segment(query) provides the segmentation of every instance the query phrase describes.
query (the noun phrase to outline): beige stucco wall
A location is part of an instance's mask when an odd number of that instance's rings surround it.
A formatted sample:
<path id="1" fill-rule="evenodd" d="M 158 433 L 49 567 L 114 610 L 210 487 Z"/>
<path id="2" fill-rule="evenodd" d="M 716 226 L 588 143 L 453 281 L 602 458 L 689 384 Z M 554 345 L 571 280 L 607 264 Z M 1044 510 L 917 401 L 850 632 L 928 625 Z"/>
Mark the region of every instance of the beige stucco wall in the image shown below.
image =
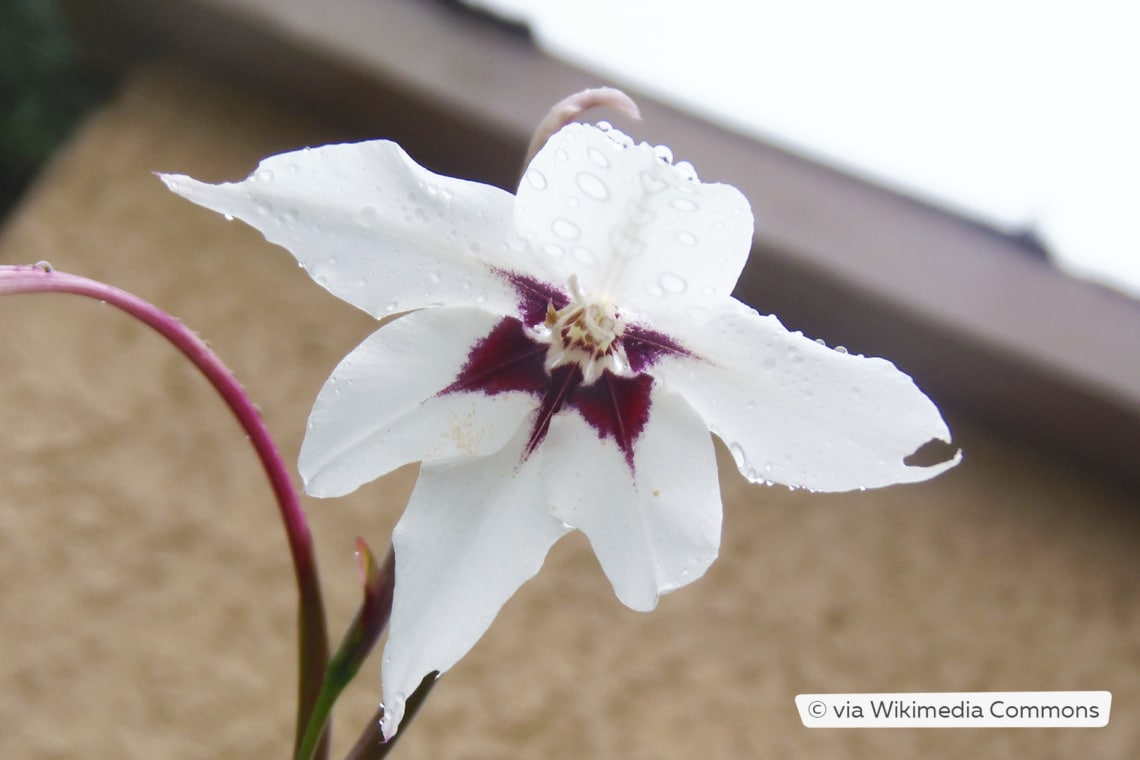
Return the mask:
<path id="1" fill-rule="evenodd" d="M 616 601 L 582 538 L 573 536 L 555 548 L 542 574 L 511 601 L 482 643 L 442 681 L 396 755 L 408 758 L 1052 757 L 1113 758 L 1140 756 L 1140 561 L 1140 517 L 1134 494 L 951 411 L 950 421 L 967 457 L 962 467 L 928 484 L 846 495 L 817 495 L 747 485 L 721 456 L 726 516 L 722 557 L 702 581 L 665 599 L 652 615 L 632 613 Z M 294 593 L 276 508 L 241 432 L 211 390 L 161 339 L 105 306 L 60 295 L 0 299 L 0 758 L 286 758 L 293 733 Z M 57 268 L 105 280 L 149 298 L 199 331 L 245 383 L 293 463 L 311 402 L 333 365 L 373 328 L 371 320 L 314 286 L 288 255 L 249 230 L 168 194 L 151 171 L 177 171 L 213 180 L 242 178 L 267 153 L 328 140 L 334 133 L 305 118 L 181 71 L 158 68 L 135 74 L 118 99 L 90 119 L 59 156 L 0 237 L 0 264 L 50 260 Z M 1108 729 L 808 731 L 799 724 L 792 698 L 801 691 L 1109 689 L 1116 695 Z M 352 612 L 358 592 L 351 548 L 358 533 L 381 552 L 415 477 L 409 469 L 332 503 L 306 500 L 322 563 L 335 639 Z M 343 751 L 380 697 L 377 657 L 345 697 L 335 745 Z"/>

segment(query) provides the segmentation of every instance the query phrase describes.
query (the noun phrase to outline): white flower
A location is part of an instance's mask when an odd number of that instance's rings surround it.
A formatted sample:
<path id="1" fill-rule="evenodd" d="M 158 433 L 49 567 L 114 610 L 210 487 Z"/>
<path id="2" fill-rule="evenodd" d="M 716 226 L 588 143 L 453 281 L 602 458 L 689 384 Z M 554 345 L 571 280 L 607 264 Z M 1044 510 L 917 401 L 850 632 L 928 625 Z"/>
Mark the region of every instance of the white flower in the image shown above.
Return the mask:
<path id="1" fill-rule="evenodd" d="M 420 479 L 393 536 L 398 569 L 391 628 L 383 663 L 386 736 L 397 731 L 405 698 L 431 670 L 445 672 L 473 646 L 514 591 L 538 571 L 550 546 L 569 530 L 584 530 L 620 600 L 635 610 L 652 610 L 660 595 L 699 579 L 718 553 L 722 509 L 710 430 L 725 440 L 747 479 L 824 491 L 841 491 L 928 479 L 956 464 L 958 459 L 922 469 L 902 461 L 929 439 L 950 437 L 936 407 L 891 362 L 839 352 L 785 329 L 774 316 L 762 316 L 730 296 L 750 250 L 754 222 L 746 199 L 733 186 L 699 183 L 691 167 L 609 128 L 575 124 L 562 129 L 536 154 L 515 196 L 492 186 L 431 174 L 388 141 L 331 146 L 271 157 L 242 183 L 209 185 L 178 175 L 162 178 L 171 189 L 192 201 L 248 223 L 290 250 L 320 285 L 374 316 L 412 311 L 362 342 L 335 370 L 315 402 L 299 465 L 310 495 L 339 496 L 408 462 L 423 461 Z"/>

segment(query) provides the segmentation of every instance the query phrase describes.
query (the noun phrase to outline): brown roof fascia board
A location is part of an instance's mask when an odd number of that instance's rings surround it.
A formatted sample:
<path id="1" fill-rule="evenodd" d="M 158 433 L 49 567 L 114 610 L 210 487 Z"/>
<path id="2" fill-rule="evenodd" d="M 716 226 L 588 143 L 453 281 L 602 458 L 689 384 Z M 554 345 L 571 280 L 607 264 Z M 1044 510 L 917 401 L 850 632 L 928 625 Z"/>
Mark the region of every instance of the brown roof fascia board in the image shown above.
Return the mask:
<path id="1" fill-rule="evenodd" d="M 736 294 L 764 312 L 777 312 L 788 326 L 862 353 L 889 356 L 937 400 L 1040 440 L 1118 476 L 1134 479 L 1140 440 L 1140 304 L 1114 291 L 1062 275 L 1021 241 L 762 142 L 735 134 L 634 93 L 646 119 L 635 130 L 639 138 L 668 144 L 707 178 L 736 184 L 751 199 L 757 220 L 753 254 Z M 554 100 L 579 88 L 601 84 L 599 78 L 542 54 L 524 35 L 435 0 L 65 0 L 71 19 L 91 50 L 122 65 L 152 56 L 179 57 L 307 111 L 319 110 L 345 129 L 344 138 L 391 136 L 432 169 L 512 187 L 532 127 Z"/>

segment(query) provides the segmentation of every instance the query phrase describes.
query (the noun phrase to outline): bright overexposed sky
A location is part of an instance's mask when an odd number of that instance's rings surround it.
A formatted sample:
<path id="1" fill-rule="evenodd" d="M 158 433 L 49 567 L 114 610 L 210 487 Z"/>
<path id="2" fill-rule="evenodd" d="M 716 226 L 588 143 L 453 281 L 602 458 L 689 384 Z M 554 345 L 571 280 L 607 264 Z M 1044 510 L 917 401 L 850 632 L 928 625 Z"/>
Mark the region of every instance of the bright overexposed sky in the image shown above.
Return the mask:
<path id="1" fill-rule="evenodd" d="M 1140 297 L 1140 4 L 1134 0 L 1031 1 L 812 0 L 466 0 L 530 26 L 540 46 L 619 85 L 630 86 L 754 136 L 771 141 L 1007 231 L 1034 232 L 1062 268 Z"/>

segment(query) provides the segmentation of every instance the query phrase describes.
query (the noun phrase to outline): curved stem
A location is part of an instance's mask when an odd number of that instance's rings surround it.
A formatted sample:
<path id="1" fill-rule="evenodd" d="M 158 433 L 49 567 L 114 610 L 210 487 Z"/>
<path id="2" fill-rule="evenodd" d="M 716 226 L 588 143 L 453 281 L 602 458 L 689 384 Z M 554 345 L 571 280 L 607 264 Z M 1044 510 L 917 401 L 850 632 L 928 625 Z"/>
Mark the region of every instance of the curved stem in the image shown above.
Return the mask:
<path id="1" fill-rule="evenodd" d="M 175 318 L 137 296 L 97 281 L 53 270 L 43 262 L 34 266 L 0 266 L 0 295 L 10 294 L 56 292 L 80 295 L 106 302 L 134 317 L 161 334 L 185 355 L 207 378 L 222 397 L 246 432 L 261 462 L 276 498 L 289 543 L 299 594 L 299 685 L 296 748 L 317 700 L 328 662 L 328 642 L 323 603 L 310 531 L 288 471 L 258 411 L 237 380 L 202 340 Z M 327 758 L 327 734 L 315 758 Z"/>

